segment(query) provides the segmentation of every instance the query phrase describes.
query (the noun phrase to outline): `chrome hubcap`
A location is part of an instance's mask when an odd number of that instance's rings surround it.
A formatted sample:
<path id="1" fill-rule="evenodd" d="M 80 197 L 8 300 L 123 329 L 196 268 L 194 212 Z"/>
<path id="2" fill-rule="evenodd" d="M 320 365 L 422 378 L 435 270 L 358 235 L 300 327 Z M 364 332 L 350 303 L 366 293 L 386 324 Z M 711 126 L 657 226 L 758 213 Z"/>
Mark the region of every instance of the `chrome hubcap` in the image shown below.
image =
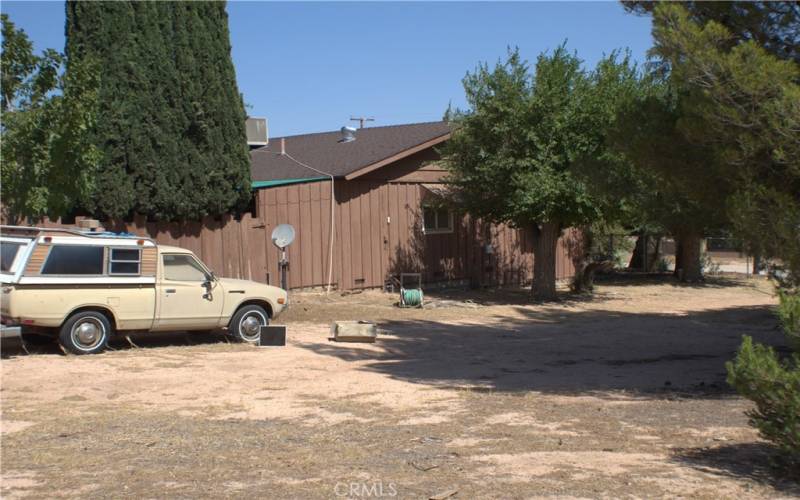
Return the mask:
<path id="1" fill-rule="evenodd" d="M 263 320 L 256 315 L 249 315 L 244 318 L 240 324 L 240 330 L 242 337 L 248 340 L 257 340 L 260 335 L 260 329 L 263 324 Z"/>
<path id="2" fill-rule="evenodd" d="M 97 320 L 91 319 L 86 319 L 73 326 L 72 332 L 72 336 L 76 344 L 84 348 L 92 348 L 97 346 L 102 341 L 103 333 L 103 327 Z"/>

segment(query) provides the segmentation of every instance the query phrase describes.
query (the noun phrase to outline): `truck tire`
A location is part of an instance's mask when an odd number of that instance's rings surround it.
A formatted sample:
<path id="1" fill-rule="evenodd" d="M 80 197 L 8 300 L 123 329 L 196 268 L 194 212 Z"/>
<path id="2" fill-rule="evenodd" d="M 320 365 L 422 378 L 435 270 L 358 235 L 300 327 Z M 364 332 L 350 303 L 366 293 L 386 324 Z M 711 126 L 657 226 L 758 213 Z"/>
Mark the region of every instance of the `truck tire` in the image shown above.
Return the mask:
<path id="1" fill-rule="evenodd" d="M 231 320 L 229 327 L 229 331 L 233 338 L 238 341 L 256 344 L 260 341 L 260 327 L 269 325 L 269 316 L 265 309 L 257 305 L 247 305 L 240 308 L 234 315 Z"/>
<path id="2" fill-rule="evenodd" d="M 94 354 L 102 352 L 106 348 L 108 340 L 112 333 L 112 328 L 109 320 L 105 315 L 97 311 L 83 311 L 73 314 L 62 326 L 59 335 L 59 342 L 63 348 L 75 354 Z"/>

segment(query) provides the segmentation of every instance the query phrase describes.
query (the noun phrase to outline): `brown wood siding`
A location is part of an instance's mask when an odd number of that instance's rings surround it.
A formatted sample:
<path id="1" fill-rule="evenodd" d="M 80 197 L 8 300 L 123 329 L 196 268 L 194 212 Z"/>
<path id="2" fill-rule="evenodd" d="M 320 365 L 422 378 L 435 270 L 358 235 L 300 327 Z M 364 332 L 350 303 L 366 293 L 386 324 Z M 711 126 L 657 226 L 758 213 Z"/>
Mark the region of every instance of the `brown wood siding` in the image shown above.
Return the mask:
<path id="1" fill-rule="evenodd" d="M 341 229 L 336 245 L 341 257 L 341 282 L 344 288 L 381 287 L 391 276 L 398 277 L 401 272 L 421 272 L 426 282 L 468 281 L 480 285 L 504 285 L 529 283 L 532 279 L 533 265 L 533 236 L 531 231 L 511 228 L 505 225 L 490 225 L 474 221 L 468 215 L 458 214 L 454 219 L 453 233 L 437 234 L 422 234 L 422 200 L 430 193 L 419 183 L 382 183 L 378 181 L 358 179 L 338 182 L 336 187 L 337 207 L 343 220 L 350 223 Z M 568 230 L 560 243 L 556 270 L 558 279 L 568 279 L 575 271 L 566 238 L 574 233 Z M 491 253 L 485 251 L 485 243 L 491 247 Z"/>
<path id="2" fill-rule="evenodd" d="M 140 270 L 142 276 L 155 276 L 157 269 L 157 249 L 152 247 L 148 248 L 143 248 L 142 251 L 141 262 L 141 266 Z"/>
<path id="3" fill-rule="evenodd" d="M 40 274 L 42 266 L 50 249 L 50 245 L 42 244 L 37 244 L 29 258 L 23 275 L 31 276 Z"/>
<path id="4" fill-rule="evenodd" d="M 287 223 L 293 225 L 296 231 L 296 240 L 287 248 L 287 257 L 290 263 L 288 275 L 289 285 L 293 288 L 321 286 L 327 284 L 328 272 L 330 225 L 330 182 L 314 182 L 259 190 L 257 200 L 259 219 L 262 225 L 257 254 L 249 253 L 251 261 L 255 261 L 262 273 L 262 278 L 256 281 L 266 281 L 268 273 L 271 284 L 279 284 L 279 270 L 280 250 L 274 246 L 271 240 L 272 230 L 281 223 Z M 336 274 L 339 267 L 336 263 L 337 255 L 334 255 L 334 283 L 339 280 Z M 336 232 L 341 229 L 341 220 L 334 220 Z"/>
<path id="5" fill-rule="evenodd" d="M 354 180 L 368 180 L 384 182 L 429 183 L 441 182 L 445 177 L 447 172 L 439 163 L 439 156 L 434 149 L 427 149 L 379 169 L 368 173 Z"/>

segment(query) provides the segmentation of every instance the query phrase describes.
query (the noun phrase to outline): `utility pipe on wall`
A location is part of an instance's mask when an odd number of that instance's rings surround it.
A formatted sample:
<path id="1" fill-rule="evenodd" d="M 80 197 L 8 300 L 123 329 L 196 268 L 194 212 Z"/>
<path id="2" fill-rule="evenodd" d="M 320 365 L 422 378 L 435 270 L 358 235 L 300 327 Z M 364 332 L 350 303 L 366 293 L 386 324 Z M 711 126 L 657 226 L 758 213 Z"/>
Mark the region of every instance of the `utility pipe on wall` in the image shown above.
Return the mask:
<path id="1" fill-rule="evenodd" d="M 330 229 L 329 252 L 329 267 L 328 280 L 326 294 L 330 294 L 332 283 L 332 276 L 333 254 L 335 230 L 335 219 L 334 214 L 335 204 L 334 175 L 321 171 L 297 160 L 287 153 L 285 151 L 285 147 L 282 139 L 281 147 L 282 155 L 293 161 L 299 165 L 326 176 L 330 177 L 331 187 L 331 212 Z"/>

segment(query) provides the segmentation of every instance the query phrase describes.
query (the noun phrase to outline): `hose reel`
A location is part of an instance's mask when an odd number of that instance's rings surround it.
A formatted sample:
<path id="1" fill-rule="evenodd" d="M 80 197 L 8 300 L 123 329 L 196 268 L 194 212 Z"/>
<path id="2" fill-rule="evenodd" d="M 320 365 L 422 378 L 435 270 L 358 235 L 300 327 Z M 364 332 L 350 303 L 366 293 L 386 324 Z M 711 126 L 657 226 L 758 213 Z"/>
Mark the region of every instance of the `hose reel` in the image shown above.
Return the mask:
<path id="1" fill-rule="evenodd" d="M 400 273 L 400 307 L 423 307 L 424 299 L 422 288 L 422 282 L 421 273 Z M 416 287 L 411 287 L 411 282 L 413 282 L 416 281 Z"/>

